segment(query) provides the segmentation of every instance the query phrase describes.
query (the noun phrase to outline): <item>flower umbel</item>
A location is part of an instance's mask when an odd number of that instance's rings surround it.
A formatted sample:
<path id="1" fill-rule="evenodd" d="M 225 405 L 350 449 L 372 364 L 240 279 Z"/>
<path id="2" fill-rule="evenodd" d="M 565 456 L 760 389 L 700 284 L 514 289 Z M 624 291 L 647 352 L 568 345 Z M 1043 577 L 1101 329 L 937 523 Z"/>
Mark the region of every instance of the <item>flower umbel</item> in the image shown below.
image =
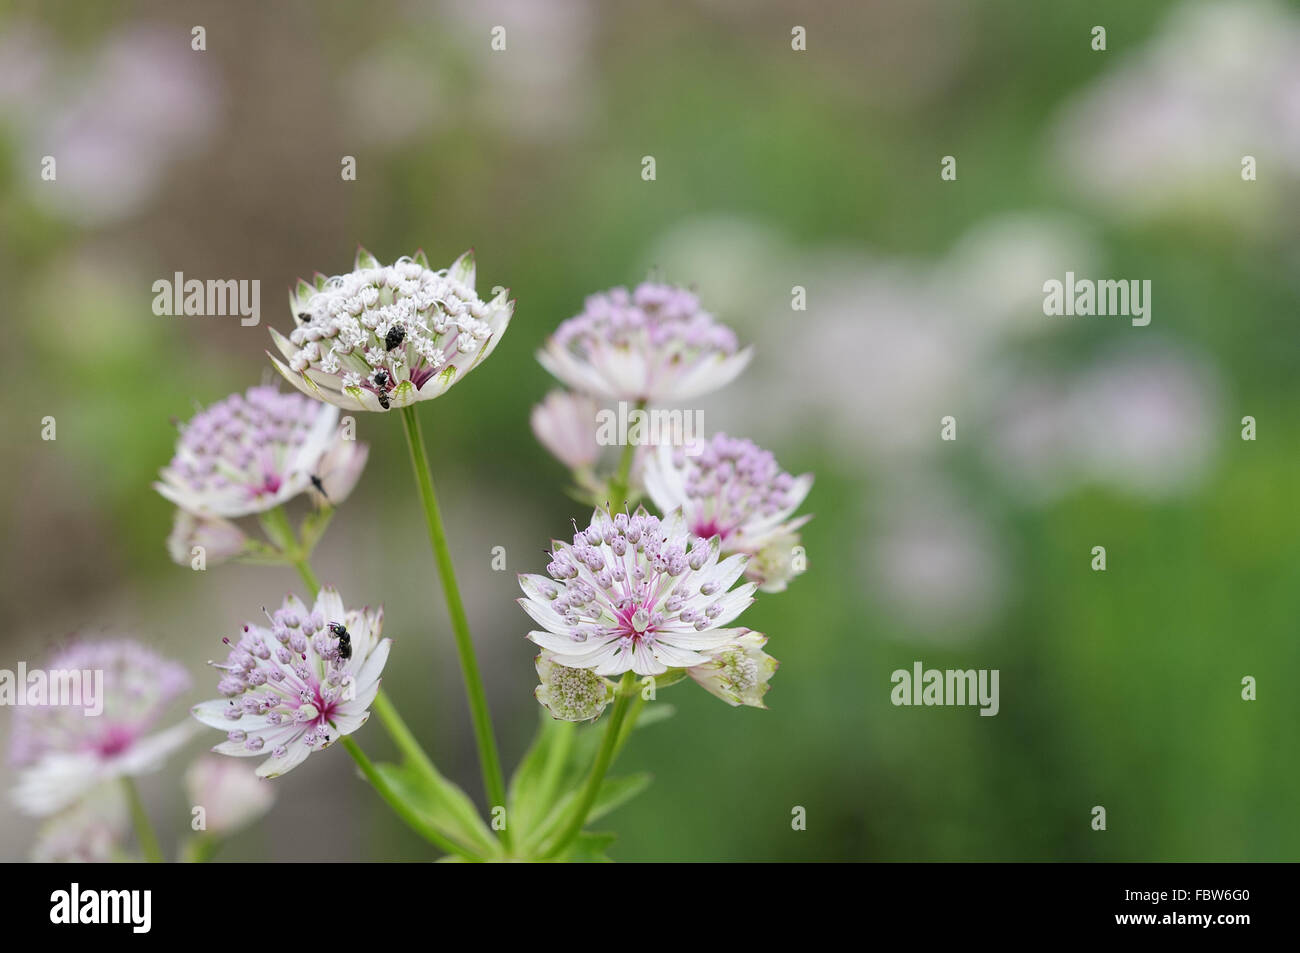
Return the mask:
<path id="1" fill-rule="evenodd" d="M 270 355 L 279 372 L 303 393 L 348 410 L 385 411 L 438 397 L 491 353 L 508 326 L 515 305 L 504 289 L 488 303 L 475 293 L 475 264 L 472 252 L 466 252 L 444 271 L 432 271 L 422 252 L 386 267 L 360 248 L 353 272 L 328 278 L 317 274 L 314 285 L 301 280 L 289 296 L 296 326 L 287 338 L 272 329 L 272 338 L 287 364 Z"/>
<path id="2" fill-rule="evenodd" d="M 568 667 L 555 663 L 552 653 L 544 651 L 536 658 L 536 669 L 541 683 L 535 690 L 535 697 L 556 719 L 575 722 L 592 720 L 599 717 L 614 696 L 614 685 L 589 669 Z"/>
<path id="3" fill-rule="evenodd" d="M 776 659 L 761 650 L 767 640 L 765 635 L 753 632 L 745 632 L 732 643 L 704 653 L 710 657 L 708 662 L 688 669 L 688 674 L 702 687 L 733 706 L 743 705 L 766 708 L 762 699 L 770 687 L 769 681 L 779 664 Z"/>
<path id="4" fill-rule="evenodd" d="M 752 557 L 746 568 L 746 577 L 768 592 L 782 591 L 798 570 L 789 556 L 799 541 L 797 532 L 812 516 L 789 519 L 810 491 L 814 479 L 810 473 L 795 477 L 781 470 L 773 455 L 749 441 L 720 433 L 689 448 L 661 443 L 647 458 L 643 478 L 647 492 L 657 507 L 666 512 L 681 507 L 690 531 L 701 537 L 720 536 L 722 553 L 744 553 Z"/>
<path id="5" fill-rule="evenodd" d="M 270 809 L 275 799 L 274 787 L 261 782 L 254 770 L 242 763 L 208 755 L 196 760 L 185 773 L 185 785 L 190 804 L 204 808 L 205 830 L 211 834 L 222 836 L 232 834 L 256 821 Z"/>
<path id="6" fill-rule="evenodd" d="M 280 609 L 268 614 L 269 626 L 247 624 L 237 641 L 224 640 L 231 648 L 225 663 L 211 663 L 224 673 L 216 686 L 222 697 L 196 705 L 191 712 L 201 723 L 227 731 L 227 740 L 211 749 L 220 754 L 242 757 L 268 756 L 255 771 L 260 778 L 275 778 L 301 764 L 310 754 L 359 729 L 369 717 L 368 709 L 377 694 L 392 640 L 380 638 L 383 610 L 346 610 L 336 589 L 322 588 L 312 609 L 290 594 Z"/>
<path id="7" fill-rule="evenodd" d="M 547 576 L 528 574 L 519 576 L 525 596 L 519 603 L 544 630 L 530 632 L 528 638 L 548 652 L 554 664 L 589 670 L 601 677 L 631 670 L 642 676 L 705 664 L 710 658 L 705 653 L 734 641 L 744 630 L 723 628 L 752 603 L 755 584 L 748 583 L 728 592 L 744 570 L 747 557 L 739 553 L 719 562 L 720 540 L 692 537 L 679 510 L 661 520 L 640 508 L 632 515 L 596 509 L 589 528 L 578 530 L 571 545 L 555 540 Z"/>
<path id="8" fill-rule="evenodd" d="M 162 731 L 153 731 L 169 705 L 190 688 L 191 680 L 184 667 L 131 640 L 115 640 L 99 642 L 77 642 L 51 656 L 44 667 L 47 672 L 81 675 L 81 704 L 27 704 L 14 708 L 11 761 L 21 769 L 13 794 L 16 805 L 25 812 L 40 817 L 60 812 L 102 782 L 152 772 L 194 733 L 186 721 Z M 86 675 L 102 672 L 102 698 L 94 699 Z"/>
<path id="9" fill-rule="evenodd" d="M 590 396 L 558 390 L 549 393 L 543 401 L 532 408 L 530 422 L 534 435 L 550 453 L 571 470 L 579 471 L 591 468 L 600 458 L 600 447 L 597 441 L 597 416 L 599 408 Z"/>
<path id="10" fill-rule="evenodd" d="M 735 333 L 702 309 L 695 293 L 674 286 L 646 281 L 631 291 L 622 287 L 590 296 L 582 313 L 563 322 L 537 354 L 538 362 L 566 385 L 596 397 L 653 403 L 690 399 L 725 386 L 743 370 L 751 356 L 750 348 L 739 350 Z"/>
<path id="11" fill-rule="evenodd" d="M 312 476 L 318 476 L 324 459 L 328 454 L 333 468 L 348 472 L 347 462 L 358 460 L 363 465 L 367 449 L 338 432 L 339 410 L 321 405 L 298 394 L 280 392 L 273 386 L 259 386 L 230 396 L 199 413 L 183 428 L 175 455 L 155 486 L 160 494 L 194 516 L 232 518 L 265 512 L 312 488 Z M 344 497 L 352 486 L 337 485 L 332 496 Z M 360 465 L 352 468 L 359 475 Z"/>

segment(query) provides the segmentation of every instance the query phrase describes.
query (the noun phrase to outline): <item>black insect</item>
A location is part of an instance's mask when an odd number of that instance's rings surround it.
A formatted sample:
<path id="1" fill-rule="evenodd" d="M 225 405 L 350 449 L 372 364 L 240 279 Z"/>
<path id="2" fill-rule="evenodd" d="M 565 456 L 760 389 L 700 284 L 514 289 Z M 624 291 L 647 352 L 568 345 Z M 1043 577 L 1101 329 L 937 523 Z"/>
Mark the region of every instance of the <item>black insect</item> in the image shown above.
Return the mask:
<path id="1" fill-rule="evenodd" d="M 299 312 L 296 316 L 300 323 L 307 323 L 311 317 L 310 313 L 306 312 Z"/>
<path id="2" fill-rule="evenodd" d="M 405 328 L 395 325 L 388 330 L 385 339 L 385 344 L 386 350 L 391 351 L 401 345 L 406 336 Z"/>
<path id="3" fill-rule="evenodd" d="M 327 503 L 331 503 L 330 499 L 324 487 L 322 479 L 319 475 L 313 474 L 310 477 L 310 482 L 316 490 Z"/>
<path id="4" fill-rule="evenodd" d="M 329 629 L 338 638 L 338 658 L 345 660 L 350 659 L 352 655 L 351 639 L 350 635 L 344 625 L 340 623 L 329 623 Z"/>
<path id="5" fill-rule="evenodd" d="M 376 395 L 382 408 L 386 410 L 390 409 L 390 404 L 387 390 L 389 383 L 389 376 L 387 371 L 380 369 L 375 372 L 372 378 L 372 382 L 376 390 Z"/>

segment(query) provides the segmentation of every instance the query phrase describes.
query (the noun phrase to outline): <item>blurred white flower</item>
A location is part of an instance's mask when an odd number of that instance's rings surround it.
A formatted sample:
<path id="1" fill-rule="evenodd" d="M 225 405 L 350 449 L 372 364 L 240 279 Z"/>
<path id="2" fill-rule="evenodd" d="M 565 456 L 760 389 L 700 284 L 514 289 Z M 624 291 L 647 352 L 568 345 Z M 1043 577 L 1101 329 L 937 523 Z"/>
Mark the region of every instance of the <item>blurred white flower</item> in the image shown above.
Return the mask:
<path id="1" fill-rule="evenodd" d="M 89 790 L 80 801 L 44 822 L 38 831 L 32 854 L 32 860 L 41 863 L 74 862 L 101 863 L 122 859 L 125 843 L 129 830 L 129 814 L 124 791 L 120 783 L 109 782 Z"/>
<path id="2" fill-rule="evenodd" d="M 179 565 L 190 565 L 195 556 L 194 547 L 202 547 L 205 566 L 210 566 L 222 563 L 242 553 L 248 541 L 247 537 L 239 527 L 227 520 L 215 517 L 209 518 L 196 516 L 178 507 L 175 511 L 173 529 L 167 540 L 168 552 L 173 561 Z"/>
<path id="3" fill-rule="evenodd" d="M 538 440 L 550 453 L 571 470 L 581 470 L 591 468 L 600 457 L 600 447 L 597 442 L 597 419 L 598 407 L 594 399 L 586 395 L 557 389 L 550 392 L 543 401 L 532 408 L 530 422 L 534 434 Z"/>
<path id="4" fill-rule="evenodd" d="M 1066 104 L 1057 128 L 1050 159 L 1062 178 L 1123 217 L 1145 218 L 1175 208 L 1233 218 L 1241 225 L 1267 219 L 1270 207 L 1282 209 L 1266 198 L 1300 179 L 1300 14 L 1275 0 L 1192 1 L 1175 8 L 1154 38 Z M 1243 191 L 1241 160 L 1252 154 L 1260 164 L 1260 178 Z"/>

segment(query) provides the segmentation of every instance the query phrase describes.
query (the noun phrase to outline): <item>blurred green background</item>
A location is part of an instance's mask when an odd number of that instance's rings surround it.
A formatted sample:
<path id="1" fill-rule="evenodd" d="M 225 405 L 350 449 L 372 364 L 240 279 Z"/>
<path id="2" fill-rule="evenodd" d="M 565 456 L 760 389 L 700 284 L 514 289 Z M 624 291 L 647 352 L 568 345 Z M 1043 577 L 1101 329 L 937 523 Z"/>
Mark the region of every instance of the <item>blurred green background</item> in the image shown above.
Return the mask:
<path id="1" fill-rule="evenodd" d="M 532 354 L 590 292 L 658 275 L 698 289 L 706 306 L 759 350 L 740 382 L 702 403 L 707 428 L 755 438 L 793 472 L 816 472 L 804 537 L 811 568 L 783 594 L 762 596 L 739 622 L 766 633 L 780 663 L 765 711 L 732 710 L 688 683 L 662 693 L 678 714 L 637 734 L 618 767 L 654 771 L 654 786 L 597 826 L 618 832 L 615 860 L 1293 860 L 1300 856 L 1295 735 L 1300 508 L 1296 506 L 1300 135 L 1300 8 L 1282 3 L 829 2 L 809 5 L 712 0 L 651 4 L 564 1 L 254 3 L 0 4 L 0 286 L 5 290 L 3 528 L 1 667 L 39 663 L 48 646 L 75 630 L 129 633 L 191 664 L 195 702 L 212 694 L 221 637 L 299 584 L 291 570 L 222 565 L 197 574 L 168 561 L 171 508 L 149 486 L 174 446 L 171 420 L 263 379 L 269 326 L 289 327 L 283 292 L 297 276 L 348 271 L 358 242 L 386 261 L 424 247 L 435 266 L 474 246 L 481 290 L 507 284 L 519 301 L 513 325 L 489 362 L 421 413 L 506 764 L 515 764 L 536 727 L 535 678 L 514 572 L 543 570 L 546 542 L 585 514 L 563 495 L 566 476 L 530 435 L 528 411 L 554 385 Z M 383 603 L 395 648 L 385 685 L 444 771 L 482 799 L 453 647 L 396 418 L 362 416 L 358 435 L 373 446 L 368 470 L 316 554 L 317 572 L 353 602 Z M 427 859 L 337 750 L 278 780 L 279 802 L 266 821 L 227 845 L 222 860 Z M 1152 322 L 1043 316 L 1041 284 L 1065 275 L 1152 280 Z M 1001 670 L 1001 712 L 891 706 L 891 671 L 926 666 Z M 154 316 L 152 283 L 179 271 L 187 277 L 260 279 L 262 322 Z M 185 831 L 190 813 L 176 781 L 199 743 L 142 786 L 169 842 Z M 0 857 L 25 857 L 32 827 L 0 805 Z M 380 756 L 388 740 L 372 725 L 358 739 Z M 506 547 L 509 573 L 490 570 L 491 547 Z M 958 440 L 938 440 L 943 415 L 957 417 Z M 1092 806 L 1107 808 L 1108 831 L 1090 829 Z M 40 180 L 43 155 L 56 156 L 58 180 Z M 1259 679 L 1258 701 L 1240 699 L 1245 675 Z M 1242 156 L 1257 158 L 1258 180 L 1241 180 Z M 357 181 L 340 179 L 341 157 L 356 157 Z M 192 26 L 205 26 L 207 51 L 190 50 Z M 1107 547 L 1107 571 L 1090 571 L 1095 545 Z M 1258 440 L 1241 440 L 1243 416 L 1257 418 Z M 44 416 L 57 418 L 57 441 L 40 440 Z M 940 180 L 942 157 L 956 158 L 957 180 Z M 807 51 L 791 50 L 793 26 L 806 27 Z M 1093 25 L 1106 26 L 1107 50 L 1091 49 Z M 807 831 L 791 830 L 793 807 L 807 808 Z M 791 310 L 793 287 L 806 288 L 807 311 Z M 489 48 L 496 25 L 506 27 L 506 51 Z"/>

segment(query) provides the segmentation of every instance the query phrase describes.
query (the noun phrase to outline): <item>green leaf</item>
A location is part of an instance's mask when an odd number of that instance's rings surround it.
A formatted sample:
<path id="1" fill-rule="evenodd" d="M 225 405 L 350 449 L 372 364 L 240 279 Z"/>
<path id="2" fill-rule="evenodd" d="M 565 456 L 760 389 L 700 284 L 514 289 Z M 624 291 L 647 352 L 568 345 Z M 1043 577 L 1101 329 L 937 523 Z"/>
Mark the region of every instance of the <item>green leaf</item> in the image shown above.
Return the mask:
<path id="1" fill-rule="evenodd" d="M 374 767 L 406 803 L 423 815 L 429 823 L 454 842 L 462 846 L 476 856 L 494 856 L 500 853 L 499 842 L 481 818 L 469 797 L 457 786 L 434 771 L 431 775 L 408 763 L 401 764 L 379 763 Z"/>
<path id="2" fill-rule="evenodd" d="M 634 775 L 605 778 L 584 823 L 590 823 L 610 813 L 649 786 L 652 776 L 648 773 L 639 773 Z M 548 814 L 545 820 L 526 842 L 529 850 L 539 855 L 545 853 L 545 848 L 563 826 L 580 793 L 581 784 L 563 795 Z"/>
<path id="3" fill-rule="evenodd" d="M 561 855 L 560 859 L 567 862 L 578 863 L 611 863 L 612 861 L 605 852 L 616 840 L 616 835 L 609 833 L 588 833 L 584 832 L 577 837 L 569 848 Z"/>
<path id="4" fill-rule="evenodd" d="M 508 820 L 513 830 L 525 835 L 535 827 L 543 817 L 549 803 L 553 801 L 566 777 L 570 757 L 577 728 L 574 724 L 553 719 L 544 709 L 540 709 L 539 726 L 534 739 L 511 779 L 508 794 Z"/>

